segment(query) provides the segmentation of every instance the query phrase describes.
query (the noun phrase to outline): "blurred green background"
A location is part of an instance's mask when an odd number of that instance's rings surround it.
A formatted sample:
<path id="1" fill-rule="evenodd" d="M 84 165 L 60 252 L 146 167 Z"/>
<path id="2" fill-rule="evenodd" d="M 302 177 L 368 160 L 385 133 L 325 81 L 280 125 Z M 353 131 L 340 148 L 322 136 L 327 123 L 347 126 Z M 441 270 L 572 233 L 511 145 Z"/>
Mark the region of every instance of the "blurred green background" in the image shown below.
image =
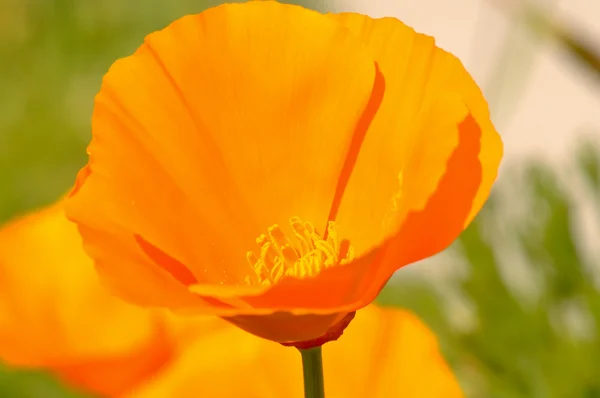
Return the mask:
<path id="1" fill-rule="evenodd" d="M 542 164 L 531 162 L 517 171 L 505 168 L 501 182 L 484 210 L 442 261 L 459 263 L 461 272 L 434 285 L 426 276 L 407 273 L 395 278 L 381 295 L 379 302 L 411 308 L 439 334 L 444 351 L 469 397 L 525 398 L 600 397 L 600 340 L 597 331 L 600 326 L 600 296 L 594 271 L 595 263 L 582 254 L 573 226 L 575 213 L 581 199 L 559 183 L 556 173 Z M 126 1 L 119 0 L 87 1 L 65 0 L 0 0 L 0 222 L 53 201 L 68 189 L 77 171 L 85 162 L 85 147 L 90 138 L 89 125 L 93 99 L 103 75 L 113 61 L 132 52 L 148 33 L 187 13 L 198 12 L 218 1 L 164 0 Z M 8 398 L 48 398 L 77 396 L 48 375 L 4 369 L 0 374 L 0 396 Z M 578 159 L 577 173 L 584 186 L 584 194 L 593 206 L 592 222 L 600 223 L 600 153 L 592 144 L 582 143 L 578 152 L 572 155 Z M 545 21 L 532 9 L 522 23 L 534 23 L 538 34 L 553 36 L 577 61 L 598 72 L 598 58 L 585 45 Z M 526 281 L 524 290 L 513 287 L 502 268 L 517 261 Z M 468 311 L 468 321 L 457 321 L 455 313 L 445 310 L 448 296 L 458 300 Z M 517 180 L 528 189 L 519 195 L 506 194 L 512 183 Z M 506 217 L 506 211 L 520 208 L 521 217 Z M 506 251 L 516 251 L 520 256 L 506 259 Z M 305 6 L 321 8 L 318 4 L 304 1 Z M 523 72 L 526 76 L 527 62 L 523 62 Z"/>

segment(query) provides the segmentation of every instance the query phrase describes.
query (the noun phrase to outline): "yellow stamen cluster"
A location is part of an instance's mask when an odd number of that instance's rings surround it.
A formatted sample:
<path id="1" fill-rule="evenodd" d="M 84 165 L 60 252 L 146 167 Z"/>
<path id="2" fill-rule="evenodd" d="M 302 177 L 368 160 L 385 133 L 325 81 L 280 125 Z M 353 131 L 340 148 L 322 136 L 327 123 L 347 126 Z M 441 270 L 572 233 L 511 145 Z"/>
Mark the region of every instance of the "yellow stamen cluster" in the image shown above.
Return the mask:
<path id="1" fill-rule="evenodd" d="M 261 247 L 259 257 L 253 251 L 247 252 L 247 260 L 255 271 L 259 283 L 268 284 L 276 283 L 285 276 L 292 276 L 300 278 L 314 276 L 324 269 L 335 265 L 348 263 L 354 259 L 354 251 L 347 240 L 340 241 L 337 235 L 337 228 L 336 223 L 332 221 L 328 222 L 326 238 L 321 237 L 315 230 L 312 224 L 303 221 L 295 217 L 290 220 L 291 227 L 297 241 L 297 245 L 293 245 L 278 225 L 274 225 L 268 229 L 268 234 L 259 236 L 256 241 Z M 246 283 L 250 284 L 257 280 L 253 277 L 246 277 Z"/>

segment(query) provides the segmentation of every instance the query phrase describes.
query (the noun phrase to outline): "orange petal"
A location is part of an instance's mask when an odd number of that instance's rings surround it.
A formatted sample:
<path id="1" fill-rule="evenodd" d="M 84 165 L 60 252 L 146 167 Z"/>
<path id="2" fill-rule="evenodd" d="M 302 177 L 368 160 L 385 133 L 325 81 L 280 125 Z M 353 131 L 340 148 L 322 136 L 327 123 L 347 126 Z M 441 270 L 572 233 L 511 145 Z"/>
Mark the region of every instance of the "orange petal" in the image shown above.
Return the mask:
<path id="1" fill-rule="evenodd" d="M 371 305 L 358 312 L 355 319 L 338 341 L 324 345 L 324 366 L 327 394 L 332 397 L 349 397 L 458 398 L 463 397 L 460 387 L 442 355 L 435 335 L 417 318 L 409 312 L 391 308 L 381 308 Z"/>
<path id="2" fill-rule="evenodd" d="M 49 368 L 77 386 L 96 393 L 111 394 L 119 393 L 142 378 L 148 377 L 164 364 L 171 355 L 171 345 L 167 339 L 157 314 L 131 306 L 112 296 L 100 285 L 91 260 L 84 253 L 76 227 L 65 218 L 61 203 L 47 209 L 12 222 L 0 230 L 0 359 L 9 365 L 22 367 Z M 110 365 L 110 373 L 101 371 Z"/>
<path id="3" fill-rule="evenodd" d="M 473 201 L 477 194 L 482 178 L 482 166 L 477 157 L 480 150 L 481 130 L 471 115 L 467 116 L 457 127 L 459 134 L 459 144 L 447 162 L 447 167 L 432 195 L 422 202 L 413 203 L 408 198 L 399 212 L 402 223 L 398 233 L 390 240 L 387 256 L 391 258 L 384 268 L 390 273 L 402 266 L 436 254 L 450 245 L 463 230 L 472 208 Z M 414 180 L 407 180 L 403 189 L 409 192 L 418 192 L 419 185 L 428 181 L 418 180 L 419 174 L 413 174 Z M 407 169 L 411 169 L 415 164 L 411 162 Z"/>
<path id="4" fill-rule="evenodd" d="M 224 318 L 238 327 L 256 336 L 273 341 L 286 343 L 291 342 L 308 342 L 317 339 L 325 334 L 346 316 L 346 313 L 337 313 L 325 315 L 296 315 L 285 312 L 278 312 L 268 315 L 238 315 Z"/>
<path id="5" fill-rule="evenodd" d="M 443 153 L 450 138 L 422 127 L 428 124 L 435 129 L 441 126 L 434 121 L 427 121 L 422 118 L 447 118 L 443 114 L 439 115 L 427 110 L 442 97 L 453 94 L 464 104 L 481 130 L 481 149 L 478 156 L 483 172 L 480 186 L 466 222 L 472 219 L 486 200 L 497 173 L 497 169 L 502 155 L 502 143 L 490 120 L 487 104 L 478 87 L 457 58 L 435 46 L 434 38 L 419 34 L 394 18 L 375 19 L 357 14 L 346 13 L 329 16 L 347 27 L 366 44 L 386 80 L 386 89 L 382 104 L 364 140 L 358 159 L 342 201 L 337 219 L 341 235 L 350 240 L 359 255 L 381 243 L 398 225 L 390 225 L 390 218 L 394 218 L 394 208 L 400 188 L 399 179 L 403 178 L 405 187 L 409 179 L 425 179 L 422 185 L 416 184 L 412 186 L 416 191 L 403 188 L 401 201 L 423 204 L 435 189 L 434 176 L 440 177 L 443 170 L 434 171 L 432 165 L 425 162 L 409 171 L 408 161 L 416 156 L 412 152 L 419 149 L 416 143 L 439 149 L 439 154 L 431 153 L 429 160 L 439 167 L 447 158 Z M 441 220 L 428 226 L 433 231 L 440 227 Z M 447 123 L 447 135 L 453 135 L 454 126 Z M 436 111 L 444 113 L 453 111 L 437 107 Z M 430 170 L 419 170 L 421 166 Z"/>
<path id="6" fill-rule="evenodd" d="M 260 339 L 232 326 L 220 333 L 197 339 L 187 348 L 177 360 L 172 362 L 158 377 L 149 379 L 131 394 L 127 394 L 120 398 L 162 398 L 166 397 L 193 398 L 201 396 L 230 398 L 245 397 L 249 398 L 302 397 L 302 372 L 299 354 L 293 349 L 280 346 L 272 342 Z"/>
<path id="7" fill-rule="evenodd" d="M 115 202 L 98 200 L 97 185 L 87 183 L 92 177 L 89 165 L 78 174 L 75 187 L 65 205 L 67 214 L 76 219 L 85 218 L 89 223 L 80 223 L 77 228 L 87 255 L 93 259 L 96 270 L 105 286 L 114 293 L 132 303 L 144 306 L 161 307 L 165 306 L 175 309 L 208 306 L 208 303 L 190 295 L 181 275 L 188 269 L 179 270 L 180 263 L 155 248 L 123 226 L 123 219 L 107 216 L 118 214 Z M 94 212 L 98 215 L 106 214 L 106 217 L 94 217 L 87 219 L 92 213 L 84 204 L 95 202 Z M 159 257 L 168 259 L 160 265 L 155 261 Z"/>
<path id="8" fill-rule="evenodd" d="M 68 211 L 71 218 L 85 227 L 100 231 L 98 224 L 106 221 L 121 226 L 124 234 L 137 235 L 176 261 L 169 264 L 183 264 L 199 282 L 235 284 L 251 272 L 244 254 L 254 248 L 256 237 L 274 223 L 285 224 L 292 215 L 325 225 L 339 175 L 356 127 L 368 107 L 376 75 L 375 63 L 353 35 L 334 21 L 314 11 L 270 1 L 223 5 L 176 21 L 164 30 L 151 34 L 133 56 L 117 61 L 105 77 L 102 88 L 96 99 L 93 121 L 93 141 L 89 148 L 91 172 L 72 197 Z M 97 247 L 89 252 L 107 262 L 123 264 L 116 251 L 105 245 L 103 255 Z M 107 265 L 99 268 L 110 279 L 123 278 L 127 269 L 111 276 Z M 115 244 L 131 244 L 132 239 L 125 237 Z M 98 245 L 84 233 L 89 247 Z M 179 266 L 176 275 L 183 275 Z"/>
<path id="9" fill-rule="evenodd" d="M 414 316 L 404 311 L 395 309 L 381 309 L 374 306 L 368 306 L 357 314 L 341 339 L 324 346 L 324 372 L 327 398 L 342 398 L 363 397 L 384 398 L 400 396 L 404 398 L 459 398 L 463 396 L 456 380 L 441 354 L 435 337 L 427 327 Z M 198 339 L 157 378 L 152 379 L 132 394 L 122 398 L 156 398 L 167 397 L 190 398 L 200 396 L 267 398 L 274 397 L 299 398 L 303 396 L 301 360 L 297 350 L 254 337 L 235 328 L 231 328 L 208 338 Z"/>
<path id="10" fill-rule="evenodd" d="M 117 396 L 135 389 L 141 381 L 145 381 L 150 377 L 154 377 L 172 360 L 173 354 L 172 342 L 168 340 L 164 334 L 158 335 L 154 344 L 142 346 L 120 354 L 109 356 L 105 355 L 95 358 L 81 359 L 67 363 L 46 366 L 42 366 L 55 374 L 69 385 L 83 391 L 109 397 Z"/>
<path id="11" fill-rule="evenodd" d="M 159 267 L 139 246 L 134 238 L 115 225 L 107 225 L 97 229 L 93 229 L 80 225 L 79 231 L 84 240 L 94 242 L 89 245 L 84 244 L 87 254 L 93 258 L 100 278 L 107 288 L 127 301 L 143 306 L 158 307 L 168 307 L 174 309 L 181 309 L 209 307 L 208 303 L 190 294 L 187 288 L 175 274 L 164 268 Z"/>

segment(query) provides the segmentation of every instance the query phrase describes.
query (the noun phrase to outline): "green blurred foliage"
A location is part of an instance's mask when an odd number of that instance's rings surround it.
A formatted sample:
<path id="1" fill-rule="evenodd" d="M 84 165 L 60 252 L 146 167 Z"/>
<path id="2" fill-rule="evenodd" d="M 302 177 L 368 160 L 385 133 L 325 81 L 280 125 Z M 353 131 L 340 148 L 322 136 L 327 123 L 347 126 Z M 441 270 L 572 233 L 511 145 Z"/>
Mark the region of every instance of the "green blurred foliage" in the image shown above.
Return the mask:
<path id="1" fill-rule="evenodd" d="M 381 303 L 412 308 L 439 334 L 441 344 L 470 398 L 509 398 L 600 397 L 600 369 L 595 363 L 600 357 L 600 342 L 597 331 L 600 326 L 600 295 L 594 285 L 593 266 L 582 256 L 573 227 L 576 202 L 571 193 L 558 183 L 555 175 L 540 165 L 533 165 L 526 173 L 527 184 L 532 190 L 525 217 L 507 227 L 513 245 L 517 245 L 533 277 L 531 283 L 539 292 L 532 301 L 519 297 L 504 279 L 500 262 L 504 248 L 490 241 L 502 212 L 499 198 L 493 196 L 482 213 L 463 235 L 454 247 L 467 265 L 467 272 L 445 282 L 448 289 L 468 302 L 475 320 L 472 328 L 459 328 L 443 310 L 445 297 L 426 280 L 404 279 L 391 283 L 378 299 Z M 103 74 L 114 60 L 132 52 L 146 35 L 182 15 L 199 11 L 218 1 L 179 0 L 96 1 L 56 0 L 1 0 L 0 5 L 0 192 L 0 223 L 15 215 L 54 201 L 69 188 L 78 169 L 85 161 L 85 147 L 89 139 L 89 124 L 94 94 L 98 89 Z M 0 396 L 7 398 L 64 398 L 77 396 L 46 374 L 0 369 Z M 585 145 L 579 155 L 580 173 L 586 181 L 589 195 L 600 205 L 600 154 L 592 145 Z M 572 314 L 586 321 L 583 334 L 572 332 Z M 511 198 L 515 205 L 521 205 L 521 198 Z"/>
<path id="2" fill-rule="evenodd" d="M 84 395 L 71 390 L 50 376 L 41 372 L 31 371 L 18 371 L 0 368 L 0 396 L 8 398 L 84 398 Z"/>

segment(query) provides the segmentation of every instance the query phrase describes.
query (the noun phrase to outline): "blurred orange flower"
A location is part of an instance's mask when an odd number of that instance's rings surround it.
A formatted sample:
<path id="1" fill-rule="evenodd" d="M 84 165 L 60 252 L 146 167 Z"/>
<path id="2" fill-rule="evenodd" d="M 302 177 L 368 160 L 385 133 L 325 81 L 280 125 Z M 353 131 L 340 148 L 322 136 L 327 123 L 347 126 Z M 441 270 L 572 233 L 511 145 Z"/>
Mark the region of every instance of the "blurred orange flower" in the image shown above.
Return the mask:
<path id="1" fill-rule="evenodd" d="M 258 336 L 280 342 L 307 342 L 317 345 L 337 337 L 356 311 L 372 301 L 396 269 L 441 251 L 456 238 L 482 207 L 494 182 L 502 153 L 502 143 L 490 120 L 487 105 L 477 85 L 455 57 L 435 46 L 433 38 L 418 33 L 394 18 L 374 19 L 358 14 L 324 15 L 295 6 L 264 1 L 225 5 L 179 19 L 161 31 L 149 35 L 134 55 L 115 62 L 107 74 L 95 102 L 89 163 L 80 173 L 66 212 L 78 224 L 86 247 L 106 283 L 119 295 L 138 305 L 166 307 L 178 311 L 217 315 Z"/>
<path id="2" fill-rule="evenodd" d="M 121 394 L 143 380 L 153 376 L 179 353 L 179 345 L 184 345 L 199 328 L 205 336 L 228 324 L 217 318 L 203 318 L 199 320 L 179 321 L 161 311 L 151 311 L 130 305 L 110 295 L 100 284 L 91 260 L 85 254 L 75 225 L 67 220 L 61 203 L 39 212 L 11 222 L 0 231 L 0 359 L 10 366 L 32 368 L 49 368 L 72 385 L 92 392 L 110 396 Z"/>
<path id="3" fill-rule="evenodd" d="M 395 309 L 381 309 L 374 305 L 370 305 L 359 312 L 340 340 L 324 345 L 323 352 L 326 397 L 331 398 L 462 398 L 463 394 L 456 380 L 440 352 L 436 337 L 416 317 L 406 311 Z M 124 398 L 194 398 L 198 397 L 303 398 L 302 366 L 297 351 L 258 338 L 233 327 L 207 337 L 201 337 L 158 375 Z"/>

